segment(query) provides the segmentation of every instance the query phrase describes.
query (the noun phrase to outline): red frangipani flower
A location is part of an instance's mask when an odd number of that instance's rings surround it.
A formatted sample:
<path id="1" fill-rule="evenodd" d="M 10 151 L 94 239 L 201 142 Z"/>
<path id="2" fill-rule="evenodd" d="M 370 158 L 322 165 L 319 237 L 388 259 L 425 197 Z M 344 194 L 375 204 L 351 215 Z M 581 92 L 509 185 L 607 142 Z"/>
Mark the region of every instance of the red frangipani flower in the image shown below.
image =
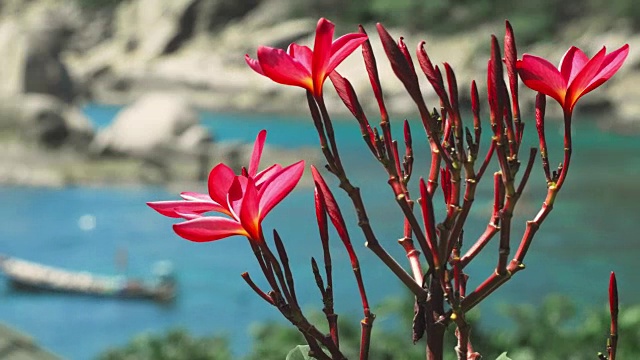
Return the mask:
<path id="1" fill-rule="evenodd" d="M 302 87 L 308 90 L 316 97 L 321 97 L 323 84 L 328 75 L 348 56 L 367 39 L 367 34 L 351 33 L 341 36 L 332 42 L 335 24 L 322 17 L 317 24 L 314 49 L 292 43 L 286 51 L 261 45 L 257 51 L 257 60 L 245 55 L 246 62 L 252 69 L 278 83 Z"/>
<path id="2" fill-rule="evenodd" d="M 185 200 L 149 202 L 149 206 L 163 215 L 175 218 L 183 218 L 187 221 L 173 225 L 175 232 L 185 239 L 198 242 L 213 241 L 235 235 L 241 235 L 258 242 L 264 241 L 262 233 L 261 222 L 268 213 L 294 189 L 304 172 L 304 161 L 300 161 L 284 168 L 276 163 L 261 172 L 257 172 L 266 136 L 266 130 L 261 130 L 256 139 L 248 171 L 243 171 L 242 175 L 236 175 L 232 169 L 223 163 L 219 164 L 210 171 L 208 182 L 208 194 L 185 192 L 180 195 Z M 205 216 L 206 212 L 216 212 L 225 216 Z"/>
<path id="3" fill-rule="evenodd" d="M 590 60 L 582 50 L 574 46 L 569 49 L 562 58 L 559 68 L 557 68 L 547 60 L 537 56 L 526 54 L 516 64 L 519 74 L 525 85 L 534 90 L 549 96 L 557 100 L 563 108 L 565 114 L 571 115 L 575 105 L 579 98 L 596 88 L 612 77 L 624 63 L 629 51 L 629 46 L 626 44 L 607 55 L 605 46 L 594 56 Z"/>

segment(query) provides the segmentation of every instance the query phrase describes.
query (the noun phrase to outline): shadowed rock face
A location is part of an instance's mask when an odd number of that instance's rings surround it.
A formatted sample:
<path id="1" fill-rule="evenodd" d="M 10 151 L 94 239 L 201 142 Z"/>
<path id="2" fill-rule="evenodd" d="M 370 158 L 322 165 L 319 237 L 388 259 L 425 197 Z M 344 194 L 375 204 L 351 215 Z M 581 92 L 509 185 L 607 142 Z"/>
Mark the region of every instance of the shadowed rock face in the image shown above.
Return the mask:
<path id="1" fill-rule="evenodd" d="M 69 39 L 77 28 L 75 19 L 78 15 L 73 12 L 74 7 L 67 3 L 25 2 L 20 6 L 15 0 L 4 13 L 0 13 L 0 50 L 3 55 L 0 59 L 0 78 L 5 79 L 0 87 L 0 95 L 7 96 L 28 93 L 44 94 L 53 96 L 67 103 L 71 103 L 77 96 L 78 92 L 68 67 L 62 57 L 63 50 L 68 47 Z"/>
<path id="2" fill-rule="evenodd" d="M 50 54 L 36 53 L 32 53 L 27 56 L 24 80 L 24 93 L 34 93 L 45 94 L 55 96 L 68 103 L 71 103 L 75 97 L 74 86 L 66 66 L 57 57 Z"/>
<path id="3" fill-rule="evenodd" d="M 26 95 L 0 98 L 0 129 L 7 134 L 15 134 L 20 141 L 46 149 L 66 148 L 81 152 L 87 151 L 89 143 L 93 140 L 94 133 L 93 126 L 78 108 L 63 102 L 53 96 L 41 94 L 24 94 Z"/>
<path id="4" fill-rule="evenodd" d="M 42 10 L 32 18 L 32 26 L 27 30 L 25 59 L 24 84 L 23 92 L 28 93 L 36 93 L 54 96 L 68 103 L 72 102 L 77 95 L 75 87 L 69 71 L 61 56 L 62 51 L 67 47 L 69 40 L 75 29 L 73 24 L 65 17 L 63 12 L 51 8 L 50 10 Z"/>

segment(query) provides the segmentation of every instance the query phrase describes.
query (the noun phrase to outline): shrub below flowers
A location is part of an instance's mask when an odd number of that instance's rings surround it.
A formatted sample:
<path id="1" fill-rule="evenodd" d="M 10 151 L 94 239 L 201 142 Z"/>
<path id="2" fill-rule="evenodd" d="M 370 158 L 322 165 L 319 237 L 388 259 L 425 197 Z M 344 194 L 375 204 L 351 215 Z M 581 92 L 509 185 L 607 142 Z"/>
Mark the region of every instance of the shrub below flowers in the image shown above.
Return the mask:
<path id="1" fill-rule="evenodd" d="M 513 324 L 509 331 L 491 330 L 481 327 L 474 329 L 477 347 L 489 359 L 494 359 L 508 348 L 509 357 L 519 360 L 541 359 L 552 360 L 581 359 L 594 359 L 593 354 L 600 350 L 603 332 L 609 321 L 609 313 L 603 308 L 592 308 L 585 311 L 577 311 L 571 300 L 560 296 L 549 296 L 538 308 L 530 305 L 504 306 L 502 310 Z M 175 329 L 163 334 L 141 334 L 130 340 L 128 344 L 108 350 L 98 356 L 98 360 L 178 360 L 182 359 L 203 360 L 284 360 L 283 354 L 304 341 L 297 330 L 279 323 L 270 322 L 256 325 L 251 331 L 253 340 L 248 354 L 241 356 L 233 356 L 226 337 L 216 336 L 194 337 L 185 330 Z M 411 324 L 411 315 L 404 311 L 413 300 L 407 297 L 403 300 L 388 300 L 377 313 L 381 316 L 401 319 L 396 330 L 378 330 L 380 334 L 374 334 L 375 357 L 370 359 L 423 360 L 423 349 L 413 346 L 405 329 Z M 633 340 L 640 338 L 640 305 L 623 308 L 620 313 L 621 332 L 627 335 L 621 339 L 618 352 L 621 359 L 640 359 L 640 342 Z M 345 321 L 345 326 L 342 330 L 343 346 L 356 353 L 359 339 L 359 330 L 352 321 Z M 453 334 L 449 334 L 448 343 L 456 343 Z"/>

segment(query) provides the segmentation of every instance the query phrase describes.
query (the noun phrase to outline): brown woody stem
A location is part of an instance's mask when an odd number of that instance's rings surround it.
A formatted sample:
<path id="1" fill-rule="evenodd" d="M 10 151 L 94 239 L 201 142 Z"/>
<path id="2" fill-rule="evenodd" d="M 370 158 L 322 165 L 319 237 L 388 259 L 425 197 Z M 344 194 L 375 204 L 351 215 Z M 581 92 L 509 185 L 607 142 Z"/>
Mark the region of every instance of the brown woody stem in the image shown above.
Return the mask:
<path id="1" fill-rule="evenodd" d="M 340 181 L 340 187 L 347 193 L 351 200 L 356 211 L 358 221 L 358 225 L 361 229 L 366 240 L 365 246 L 372 250 L 380 259 L 405 285 L 415 295 L 420 298 L 426 298 L 426 292 L 397 262 L 379 243 L 371 227 L 361 195 L 359 188 L 352 185 L 347 176 L 343 168 L 336 163 L 338 149 L 334 141 L 332 147 L 334 154 L 327 148 L 323 146 L 323 153 L 328 163 L 329 167 Z M 323 119 L 321 123 L 326 126 L 331 124 L 331 120 L 324 104 L 324 100 L 320 106 Z M 323 135 L 319 134 L 322 146 Z M 323 128 L 316 126 L 319 133 Z M 310 98 L 309 104 L 312 109 L 312 103 Z M 318 121 L 314 118 L 314 123 Z"/>
<path id="2" fill-rule="evenodd" d="M 444 321 L 444 296 L 443 287 L 438 277 L 432 275 L 431 279 L 431 283 L 429 284 L 430 296 L 427 300 L 426 322 L 427 344 L 427 360 L 442 360 L 444 352 L 444 337 L 447 325 Z"/>
<path id="3" fill-rule="evenodd" d="M 494 201 L 493 212 L 491 219 L 484 232 L 460 260 L 460 265 L 463 269 L 469 262 L 475 258 L 488 243 L 492 239 L 494 235 L 500 231 L 499 223 L 500 219 L 500 211 L 502 207 L 504 194 L 501 175 L 498 171 L 494 175 Z"/>
<path id="4" fill-rule="evenodd" d="M 371 336 L 372 327 L 375 316 L 370 313 L 369 314 L 365 314 L 365 316 L 361 322 L 361 334 L 360 349 L 360 353 L 359 360 L 367 360 L 369 357 L 369 352 Z"/>
<path id="5" fill-rule="evenodd" d="M 562 186 L 567 175 L 570 163 L 572 150 L 571 122 L 572 115 L 571 112 L 565 112 L 564 115 L 564 159 L 558 180 L 556 184 L 558 191 Z"/>
<path id="6" fill-rule="evenodd" d="M 309 355 L 314 358 L 321 360 L 333 360 L 329 356 L 324 353 L 316 340 L 308 334 L 302 333 L 310 348 Z"/>
<path id="7" fill-rule="evenodd" d="M 425 236 L 404 194 L 399 194 L 401 195 L 397 195 L 396 200 L 403 212 L 405 216 L 405 218 L 409 223 L 424 254 L 428 264 L 430 268 L 435 268 L 434 264 L 434 260 L 431 253 Z"/>
<path id="8" fill-rule="evenodd" d="M 338 170 L 333 167 L 335 163 L 334 155 L 329 147 L 321 115 L 314 97 L 310 91 L 307 91 L 307 100 L 311 115 L 317 132 L 319 137 L 320 146 L 330 168 L 328 169 L 335 174 Z"/>
<path id="9" fill-rule="evenodd" d="M 457 315 L 455 321 L 457 326 L 456 335 L 458 339 L 458 344 L 455 349 L 457 354 L 458 360 L 468 360 L 469 341 L 470 331 L 470 327 L 465 318 L 463 314 Z"/>
<path id="10" fill-rule="evenodd" d="M 334 163 L 337 169 L 339 169 L 344 172 L 343 168 L 338 151 L 337 145 L 335 140 L 335 136 L 332 123 L 327 110 L 323 96 L 318 96 L 320 97 L 316 97 L 316 101 L 320 110 L 325 130 L 326 130 L 326 135 L 328 139 L 334 159 Z"/>
<path id="11" fill-rule="evenodd" d="M 243 279 L 257 295 L 258 295 L 271 305 L 275 305 L 275 304 L 272 298 L 258 287 L 253 281 L 250 277 L 249 273 L 244 271 L 241 275 Z"/>

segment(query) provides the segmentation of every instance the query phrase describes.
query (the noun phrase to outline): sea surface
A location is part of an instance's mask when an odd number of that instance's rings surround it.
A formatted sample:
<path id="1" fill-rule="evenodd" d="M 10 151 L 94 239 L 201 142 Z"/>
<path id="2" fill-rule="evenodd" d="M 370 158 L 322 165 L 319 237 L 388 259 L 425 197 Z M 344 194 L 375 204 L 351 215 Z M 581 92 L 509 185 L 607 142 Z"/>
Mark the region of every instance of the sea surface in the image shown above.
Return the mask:
<path id="1" fill-rule="evenodd" d="M 196 335 L 227 334 L 237 355 L 244 353 L 250 344 L 249 329 L 253 323 L 269 320 L 283 321 L 277 311 L 254 294 L 239 276 L 247 270 L 260 285 L 265 284 L 245 239 L 231 238 L 212 243 L 192 243 L 178 237 L 170 230 L 174 220 L 162 217 L 144 205 L 147 201 L 177 199 L 177 194 L 158 187 L 72 187 L 61 189 L 0 187 L 0 253 L 52 265 L 98 273 L 147 277 L 156 261 L 169 260 L 174 264 L 179 282 L 179 295 L 174 305 L 164 307 L 151 302 L 40 294 L 23 294 L 8 289 L 4 281 L 0 282 L 0 321 L 32 335 L 38 343 L 68 359 L 90 359 L 111 346 L 122 345 L 139 332 L 161 332 L 174 327 L 184 327 Z M 572 169 L 553 211 L 537 235 L 525 262 L 527 267 L 481 305 L 482 326 L 494 326 L 500 322 L 500 304 L 539 303 L 547 294 L 560 293 L 570 296 L 580 305 L 602 307 L 606 304 L 609 271 L 616 270 L 622 305 L 640 302 L 640 289 L 637 285 L 640 212 L 640 138 L 599 131 L 593 123 L 575 121 Z M 402 221 L 380 166 L 368 153 L 354 121 L 340 121 L 335 124 L 344 162 L 354 183 L 361 186 L 373 227 L 386 249 L 404 265 L 406 258 L 396 242 L 402 231 Z M 315 222 L 312 189 L 297 189 L 270 213 L 264 224 L 267 233 L 277 227 L 288 250 L 297 288 L 305 308 L 322 309 L 309 264 L 311 256 L 322 258 Z M 291 149 L 316 145 L 316 134 L 310 119 L 261 115 L 203 113 L 203 124 L 212 130 L 216 139 L 252 142 L 260 129 L 268 129 L 267 144 Z M 350 231 L 374 308 L 389 296 L 406 296 L 404 288 L 366 247 L 356 225 Z M 361 316 L 358 296 L 347 256 L 337 238 L 332 238 L 337 311 L 358 320 Z M 520 202 L 514 218 L 512 250 L 516 248 L 526 220 L 534 217 L 544 197 L 544 180 L 538 159 L 528 188 Z M 465 233 L 465 244 L 469 244 L 484 230 L 491 211 L 492 195 L 489 175 L 480 187 Z M 492 273 L 497 259 L 497 242 L 487 246 L 486 253 L 468 267 L 470 291 Z M 428 162 L 423 131 L 412 121 L 416 152 L 415 177 L 425 175 Z M 561 162 L 561 135 L 558 123 L 547 124 L 552 165 Z M 109 123 L 119 108 L 91 105 L 84 111 L 100 127 Z M 356 223 L 347 198 L 336 190 L 350 225 Z M 536 144 L 534 125 L 528 124 L 525 148 Z M 394 319 L 379 317 L 375 326 L 392 326 Z M 116 259 L 124 251 L 129 258 L 126 270 Z M 492 164 L 488 175 L 497 167 Z"/>

